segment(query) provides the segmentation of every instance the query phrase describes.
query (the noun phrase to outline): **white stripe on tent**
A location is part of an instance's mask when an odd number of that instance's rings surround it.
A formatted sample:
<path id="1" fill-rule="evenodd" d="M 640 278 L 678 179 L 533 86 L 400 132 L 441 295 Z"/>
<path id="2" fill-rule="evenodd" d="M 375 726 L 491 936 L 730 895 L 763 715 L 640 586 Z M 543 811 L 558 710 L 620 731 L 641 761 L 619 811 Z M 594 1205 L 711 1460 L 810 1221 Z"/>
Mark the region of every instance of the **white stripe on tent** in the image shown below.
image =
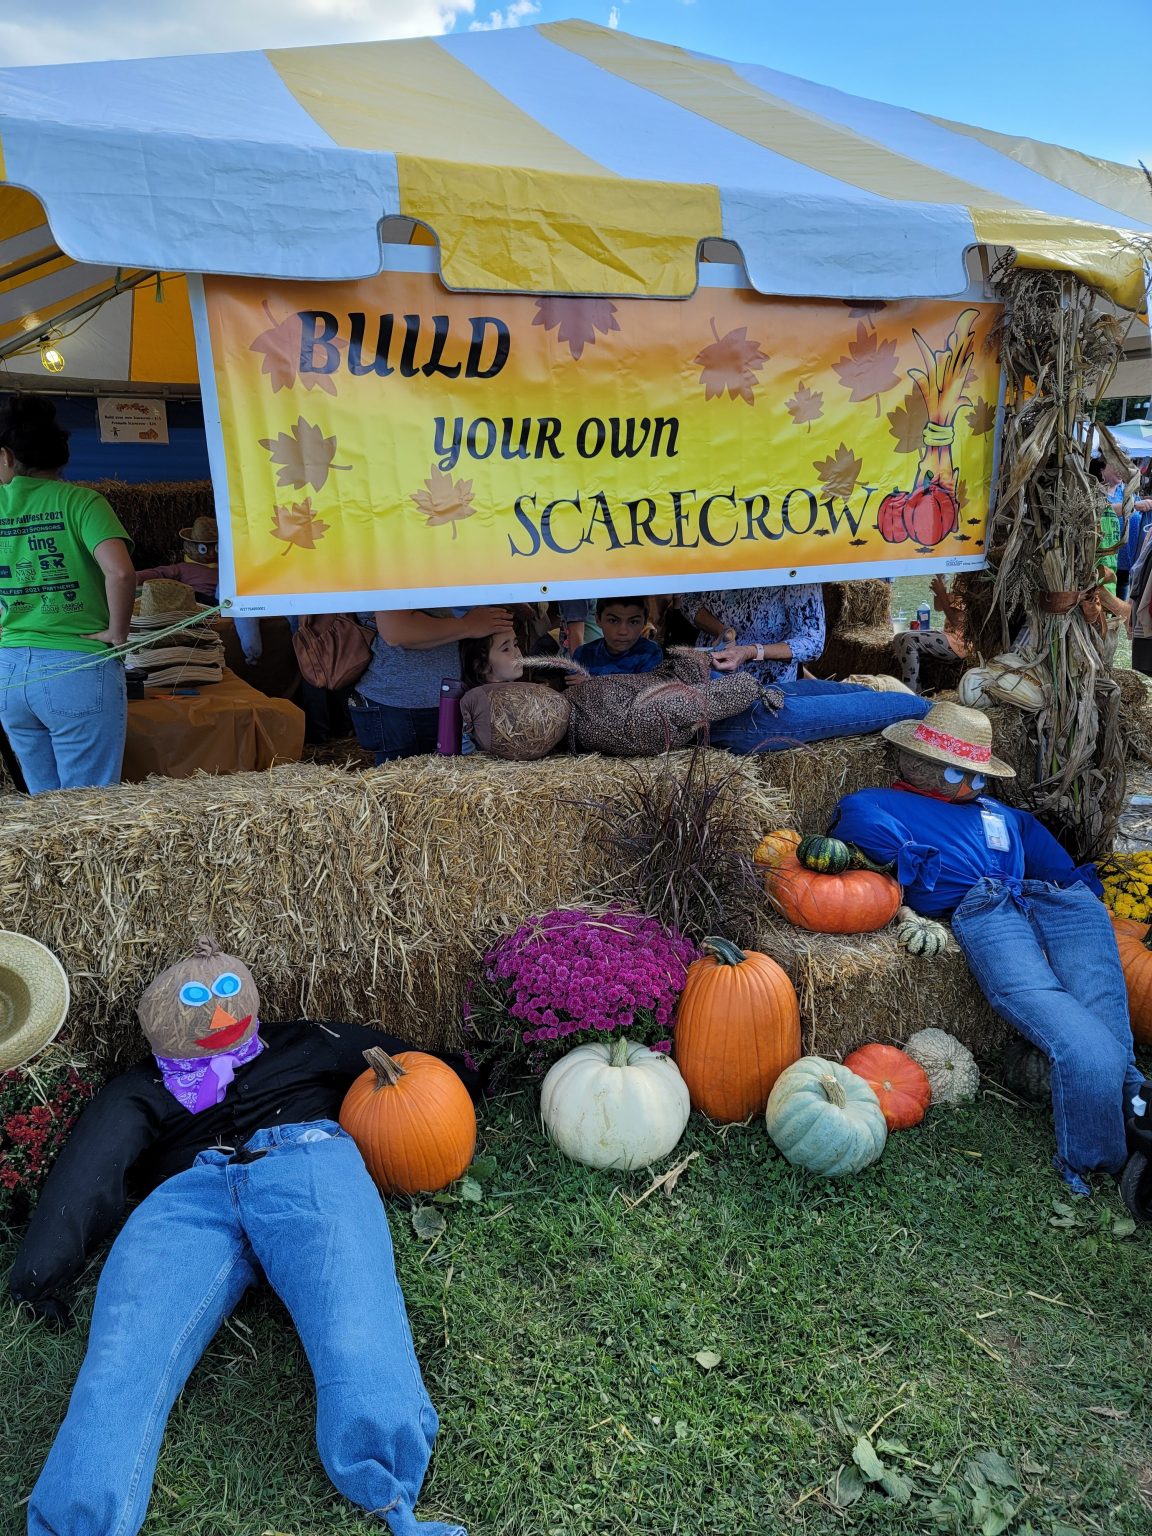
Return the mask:
<path id="1" fill-rule="evenodd" d="M 6 268 L 53 246 L 55 242 L 52 232 L 47 224 L 40 224 L 34 228 L 0 242 L 0 268 Z"/>
<path id="2" fill-rule="evenodd" d="M 733 65 L 734 71 L 750 83 L 831 120 L 884 147 L 1019 203 L 1024 208 L 1069 218 L 1129 228 L 1152 227 L 1080 195 L 1043 176 L 968 135 L 953 132 L 914 111 L 863 98 L 761 66 Z"/>
<path id="3" fill-rule="evenodd" d="M 110 286 L 115 280 L 117 268 L 111 267 L 95 267 L 70 265 L 58 271 L 0 294 L 0 326 L 6 326 L 26 315 L 45 315 L 62 306 L 65 301 L 98 285 Z"/>

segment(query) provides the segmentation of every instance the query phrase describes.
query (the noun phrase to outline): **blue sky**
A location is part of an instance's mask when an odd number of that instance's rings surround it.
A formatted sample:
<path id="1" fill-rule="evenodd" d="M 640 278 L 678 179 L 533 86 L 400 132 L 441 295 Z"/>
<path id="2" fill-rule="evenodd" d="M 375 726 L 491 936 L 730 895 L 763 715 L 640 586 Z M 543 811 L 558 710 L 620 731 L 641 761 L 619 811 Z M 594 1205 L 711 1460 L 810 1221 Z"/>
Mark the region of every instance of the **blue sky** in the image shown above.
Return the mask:
<path id="1" fill-rule="evenodd" d="M 117 0 L 40 0 L 0 15 L 0 65 L 283 46 L 428 34 L 580 17 L 735 60 L 761 63 L 866 96 L 1007 132 L 1058 142 L 1108 159 L 1152 161 L 1152 0 L 1114 0 L 1095 8 L 1068 0 L 1002 0 L 995 6 L 934 5 L 899 0 L 634 0 L 345 0 L 151 0 L 140 6 Z"/>

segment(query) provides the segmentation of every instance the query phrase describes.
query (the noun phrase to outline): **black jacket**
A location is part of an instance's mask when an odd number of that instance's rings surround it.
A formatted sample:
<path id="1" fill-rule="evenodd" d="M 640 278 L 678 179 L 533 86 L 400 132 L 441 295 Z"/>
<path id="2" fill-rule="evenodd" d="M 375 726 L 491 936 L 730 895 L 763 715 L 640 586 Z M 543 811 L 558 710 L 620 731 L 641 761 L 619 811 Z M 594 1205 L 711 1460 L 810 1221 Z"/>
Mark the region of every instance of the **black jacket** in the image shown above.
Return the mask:
<path id="1" fill-rule="evenodd" d="M 166 1088 L 154 1059 L 140 1064 L 110 1081 L 85 1108 L 46 1181 L 9 1279 L 13 1298 L 34 1305 L 62 1298 L 95 1248 L 120 1226 L 132 1196 L 149 1192 L 166 1179 L 191 1167 L 198 1153 L 216 1145 L 238 1150 L 259 1129 L 320 1119 L 337 1119 L 344 1096 L 353 1079 L 367 1068 L 361 1052 L 373 1045 L 392 1053 L 412 1047 L 375 1029 L 353 1024 L 298 1022 L 260 1027 L 266 1050 L 238 1071 L 222 1102 L 193 1116 Z M 476 1077 L 464 1070 L 458 1057 L 444 1056 L 474 1093 Z"/>

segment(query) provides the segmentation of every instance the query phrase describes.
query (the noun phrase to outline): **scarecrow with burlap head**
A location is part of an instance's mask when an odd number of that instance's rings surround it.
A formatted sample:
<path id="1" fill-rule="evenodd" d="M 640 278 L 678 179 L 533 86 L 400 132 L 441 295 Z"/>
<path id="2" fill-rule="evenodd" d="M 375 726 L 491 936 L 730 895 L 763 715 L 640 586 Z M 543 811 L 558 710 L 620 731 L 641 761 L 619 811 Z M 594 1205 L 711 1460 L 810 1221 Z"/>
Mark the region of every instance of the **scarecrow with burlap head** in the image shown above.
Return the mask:
<path id="1" fill-rule="evenodd" d="M 987 780 L 1014 778 L 1014 769 L 993 755 L 991 725 L 984 713 L 948 702 L 937 702 L 923 719 L 892 724 L 883 733 L 894 748 L 898 777 L 892 788 L 859 791 L 840 800 L 832 824 L 833 834 L 894 871 L 908 907 L 928 920 L 951 917 L 952 929 L 976 980 L 994 1010 L 1049 1058 L 1057 1149 L 1053 1164 L 1073 1193 L 1090 1194 L 1087 1176 L 1096 1170 L 1115 1174 L 1130 1212 L 1141 1221 L 1152 1221 L 1152 1084 L 1135 1065 L 1126 989 L 1113 930 L 1093 865 L 1078 866 L 1035 817 L 984 794 Z"/>
<path id="2" fill-rule="evenodd" d="M 149 1191 L 124 1224 L 105 1261 L 96 1294 L 87 1352 L 64 1420 L 28 1502 L 28 1536 L 134 1536 L 144 1522 L 167 1415 L 205 1348 L 248 1288 L 265 1278 L 285 1303 L 301 1338 L 317 1384 L 317 1444 L 332 1481 L 347 1499 L 382 1517 L 393 1536 L 466 1536 L 458 1525 L 416 1520 L 414 1509 L 439 1423 L 417 1366 L 382 1202 L 356 1146 L 336 1122 L 344 1095 L 363 1069 L 366 1048 L 403 1052 L 406 1043 L 359 1025 L 306 1021 L 262 1027 L 256 982 L 244 962 L 203 937 L 192 955 L 161 973 L 142 994 L 137 1015 L 154 1055 L 108 1083 L 86 1107 L 47 1180 L 10 1278 L 12 1296 L 44 1321 L 66 1323 L 70 1288 L 95 1249 L 123 1223 L 131 1194 Z M 19 1050 L 33 1049 L 62 1017 L 58 977 L 21 1035 Z"/>
<path id="3" fill-rule="evenodd" d="M 208 605 L 216 604 L 219 578 L 218 531 L 216 518 L 198 515 L 190 526 L 180 529 L 179 536 L 182 542 L 182 559 L 175 563 L 137 571 L 138 584 L 154 580 L 179 581 L 192 588 L 200 601 Z"/>

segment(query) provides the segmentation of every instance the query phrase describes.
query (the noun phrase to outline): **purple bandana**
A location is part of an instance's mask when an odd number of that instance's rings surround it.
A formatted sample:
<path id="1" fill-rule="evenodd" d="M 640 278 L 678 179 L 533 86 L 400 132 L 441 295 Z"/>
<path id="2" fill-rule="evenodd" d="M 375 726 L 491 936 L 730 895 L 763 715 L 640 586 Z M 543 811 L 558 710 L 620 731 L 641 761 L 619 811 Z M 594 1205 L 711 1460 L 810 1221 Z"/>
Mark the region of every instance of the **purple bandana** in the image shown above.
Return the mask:
<path id="1" fill-rule="evenodd" d="M 259 1024 L 257 1019 L 257 1030 L 246 1043 L 234 1050 L 199 1058 L 173 1058 L 155 1057 L 162 1073 L 165 1088 L 191 1113 L 197 1114 L 222 1102 L 237 1070 L 257 1057 L 265 1047 L 258 1034 Z"/>

